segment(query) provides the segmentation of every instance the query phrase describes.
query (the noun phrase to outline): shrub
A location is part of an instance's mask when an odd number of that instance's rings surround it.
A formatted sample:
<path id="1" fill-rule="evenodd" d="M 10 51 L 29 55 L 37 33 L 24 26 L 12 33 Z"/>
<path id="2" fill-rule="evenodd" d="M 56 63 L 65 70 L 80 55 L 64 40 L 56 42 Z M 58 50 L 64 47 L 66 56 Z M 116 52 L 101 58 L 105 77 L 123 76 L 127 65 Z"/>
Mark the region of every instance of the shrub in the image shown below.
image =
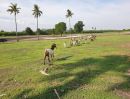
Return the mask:
<path id="1" fill-rule="evenodd" d="M 30 35 L 34 35 L 35 34 L 31 28 L 29 27 L 28 26 L 25 30 L 26 34 Z"/>

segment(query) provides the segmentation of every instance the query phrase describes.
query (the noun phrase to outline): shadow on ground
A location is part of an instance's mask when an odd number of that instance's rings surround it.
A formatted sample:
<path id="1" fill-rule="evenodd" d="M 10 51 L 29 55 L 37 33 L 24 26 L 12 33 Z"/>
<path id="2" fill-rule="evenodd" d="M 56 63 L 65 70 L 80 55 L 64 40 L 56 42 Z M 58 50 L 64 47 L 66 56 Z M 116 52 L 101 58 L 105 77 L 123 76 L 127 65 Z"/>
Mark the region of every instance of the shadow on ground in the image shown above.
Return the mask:
<path id="1" fill-rule="evenodd" d="M 88 84 L 95 78 L 108 71 L 115 71 L 125 73 L 129 67 L 130 65 L 130 57 L 128 56 L 113 55 L 109 56 L 105 56 L 100 58 L 93 58 L 83 59 L 78 61 L 74 63 L 62 64 L 59 69 L 63 69 L 69 72 L 63 72 L 58 74 L 58 73 L 54 75 L 51 75 L 47 78 L 42 80 L 43 83 L 45 81 L 43 80 L 52 81 L 53 81 L 60 78 L 64 78 L 65 79 L 73 75 L 74 77 L 75 78 L 67 82 L 62 85 L 58 85 L 54 87 L 50 87 L 46 90 L 45 90 L 40 94 L 29 97 L 27 98 L 32 99 L 57 99 L 57 97 L 54 92 L 53 89 L 57 89 L 57 90 L 60 95 L 60 97 L 62 97 L 70 91 L 74 90 L 86 84 Z M 126 88 L 130 88 L 130 85 L 129 87 L 128 83 L 130 80 L 129 78 L 127 82 L 119 85 L 123 87 L 119 87 L 123 89 L 126 87 Z M 82 71 L 75 73 L 70 73 L 75 69 L 80 67 L 85 69 L 82 70 Z M 96 69 L 91 69 L 92 66 L 96 66 Z M 16 96 L 18 98 L 19 96 L 20 95 Z"/>
<path id="2" fill-rule="evenodd" d="M 67 59 L 72 57 L 70 54 L 69 56 L 61 57 L 55 60 L 59 61 L 62 61 L 67 60 Z"/>

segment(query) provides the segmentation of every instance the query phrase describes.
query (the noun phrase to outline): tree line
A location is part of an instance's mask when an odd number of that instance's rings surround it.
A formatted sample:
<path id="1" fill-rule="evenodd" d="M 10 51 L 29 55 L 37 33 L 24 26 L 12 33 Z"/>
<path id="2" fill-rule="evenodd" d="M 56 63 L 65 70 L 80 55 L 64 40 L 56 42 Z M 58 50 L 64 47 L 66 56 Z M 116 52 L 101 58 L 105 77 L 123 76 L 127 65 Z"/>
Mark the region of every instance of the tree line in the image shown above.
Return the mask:
<path id="1" fill-rule="evenodd" d="M 34 33 L 33 30 L 29 27 L 28 26 L 25 30 L 24 32 L 23 30 L 23 36 L 24 34 L 31 35 L 37 35 L 38 41 L 39 39 L 39 34 L 61 34 L 62 37 L 63 33 L 66 33 L 67 32 L 72 34 L 72 31 L 79 32 L 83 31 L 83 27 L 84 25 L 82 21 L 77 22 L 74 27 L 74 30 L 73 30 L 71 25 L 71 21 L 70 21 L 72 17 L 72 16 L 75 14 L 70 11 L 72 10 L 67 9 L 66 15 L 65 15 L 68 20 L 69 26 L 69 32 L 67 31 L 67 27 L 65 22 L 60 22 L 55 25 L 54 29 L 43 30 L 39 29 L 38 22 L 39 24 L 39 20 L 40 16 L 44 13 L 40 10 L 40 7 L 36 4 L 34 4 L 32 11 L 32 15 L 33 15 L 35 19 L 36 17 L 36 23 L 37 29 Z M 16 28 L 15 33 L 17 41 L 19 41 L 18 36 L 18 35 L 22 35 L 22 31 L 21 34 L 19 31 L 18 33 L 17 26 L 18 28 L 17 21 L 17 14 L 19 14 L 21 9 L 20 7 L 17 6 L 19 5 L 11 3 L 8 9 L 7 8 L 7 12 L 9 12 L 9 13 L 14 15 L 15 27 Z M 4 36 L 4 34 L 11 35 L 11 33 L 3 32 L 3 30 L 0 34 L 1 36 L 2 32 Z M 52 32 L 50 33 L 47 32 Z M 12 33 L 14 33 L 13 31 Z"/>
<path id="2" fill-rule="evenodd" d="M 74 26 L 74 29 L 71 28 L 70 30 L 67 30 L 67 27 L 65 22 L 60 22 L 56 24 L 55 23 L 55 27 L 51 29 L 42 29 L 38 28 L 37 31 L 33 31 L 30 27 L 28 27 L 23 31 L 19 32 L 7 32 L 3 30 L 0 31 L 0 36 L 15 36 L 16 34 L 16 33 L 20 36 L 21 35 L 37 35 L 39 40 L 39 35 L 61 35 L 62 36 L 64 34 L 81 33 L 82 32 L 83 34 L 83 27 L 84 25 L 82 21 L 78 21 Z"/>
<path id="3" fill-rule="evenodd" d="M 97 33 L 110 32 L 117 31 L 115 30 L 96 30 L 96 27 L 92 27 L 92 30 L 87 31 L 83 31 L 83 27 L 85 26 L 83 22 L 84 21 L 78 21 L 73 27 L 72 29 L 71 22 L 72 21 L 70 21 L 72 17 L 75 14 L 69 9 L 67 9 L 65 17 L 68 19 L 69 26 L 69 30 L 67 30 L 67 26 L 65 22 L 60 22 L 54 25 L 56 26 L 52 29 L 40 29 L 38 25 L 40 16 L 44 13 L 41 11 L 39 6 L 35 4 L 34 5 L 32 10 L 32 14 L 34 17 L 35 19 L 36 17 L 36 23 L 37 29 L 38 30 L 34 31 L 29 27 L 27 27 L 24 31 L 20 32 L 17 31 L 17 14 L 21 13 L 20 12 L 20 10 L 21 8 L 16 4 L 11 3 L 8 9 L 7 8 L 7 12 L 9 12 L 9 13 L 14 15 L 15 27 L 16 28 L 15 32 L 6 32 L 2 30 L 1 32 L 0 30 L 0 36 L 12 36 L 16 35 L 17 42 L 18 40 L 19 42 L 18 35 L 37 35 L 38 41 L 39 39 L 39 35 L 55 35 L 60 34 L 61 36 L 65 33 L 71 34 L 74 33 L 89 33 L 87 32 L 92 33 Z M 120 32 L 125 31 L 123 30 L 116 30 Z"/>

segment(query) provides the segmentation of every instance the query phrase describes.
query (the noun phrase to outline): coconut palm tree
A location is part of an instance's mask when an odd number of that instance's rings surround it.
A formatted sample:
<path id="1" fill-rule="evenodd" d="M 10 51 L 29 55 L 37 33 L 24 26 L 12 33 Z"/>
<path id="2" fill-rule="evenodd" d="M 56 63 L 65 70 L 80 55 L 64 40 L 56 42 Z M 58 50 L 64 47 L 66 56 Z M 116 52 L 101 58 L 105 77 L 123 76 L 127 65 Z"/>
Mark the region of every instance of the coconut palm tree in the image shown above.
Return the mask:
<path id="1" fill-rule="evenodd" d="M 39 41 L 39 37 L 38 26 L 38 18 L 42 15 L 42 11 L 40 9 L 38 5 L 34 4 L 34 7 L 32 11 L 33 11 L 33 14 L 34 16 L 37 20 L 37 35 Z"/>
<path id="2" fill-rule="evenodd" d="M 71 19 L 73 14 L 71 11 L 71 10 L 68 9 L 67 11 L 66 18 L 70 19 L 69 20 L 69 30 L 71 31 L 72 28 L 71 27 L 70 17 Z M 72 34 L 71 33 L 71 35 L 72 35 Z"/>
<path id="3" fill-rule="evenodd" d="M 22 8 L 18 8 L 17 5 L 17 4 L 10 3 L 12 4 L 9 6 L 9 9 L 7 9 L 7 12 L 10 12 L 10 14 L 14 14 L 15 20 L 16 31 L 16 35 L 17 43 L 19 41 L 18 37 L 17 28 L 17 14 L 20 13 L 20 9 Z"/>

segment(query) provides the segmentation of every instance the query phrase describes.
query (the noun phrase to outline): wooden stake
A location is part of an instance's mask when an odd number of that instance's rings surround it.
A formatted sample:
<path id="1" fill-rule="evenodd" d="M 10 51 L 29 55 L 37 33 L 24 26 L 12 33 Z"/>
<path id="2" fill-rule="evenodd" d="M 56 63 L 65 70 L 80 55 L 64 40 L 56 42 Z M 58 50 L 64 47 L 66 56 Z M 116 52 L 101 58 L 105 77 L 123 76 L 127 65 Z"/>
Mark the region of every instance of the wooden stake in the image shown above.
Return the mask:
<path id="1" fill-rule="evenodd" d="M 60 99 L 60 97 L 56 89 L 54 89 L 55 94 L 57 95 L 58 99 Z"/>

